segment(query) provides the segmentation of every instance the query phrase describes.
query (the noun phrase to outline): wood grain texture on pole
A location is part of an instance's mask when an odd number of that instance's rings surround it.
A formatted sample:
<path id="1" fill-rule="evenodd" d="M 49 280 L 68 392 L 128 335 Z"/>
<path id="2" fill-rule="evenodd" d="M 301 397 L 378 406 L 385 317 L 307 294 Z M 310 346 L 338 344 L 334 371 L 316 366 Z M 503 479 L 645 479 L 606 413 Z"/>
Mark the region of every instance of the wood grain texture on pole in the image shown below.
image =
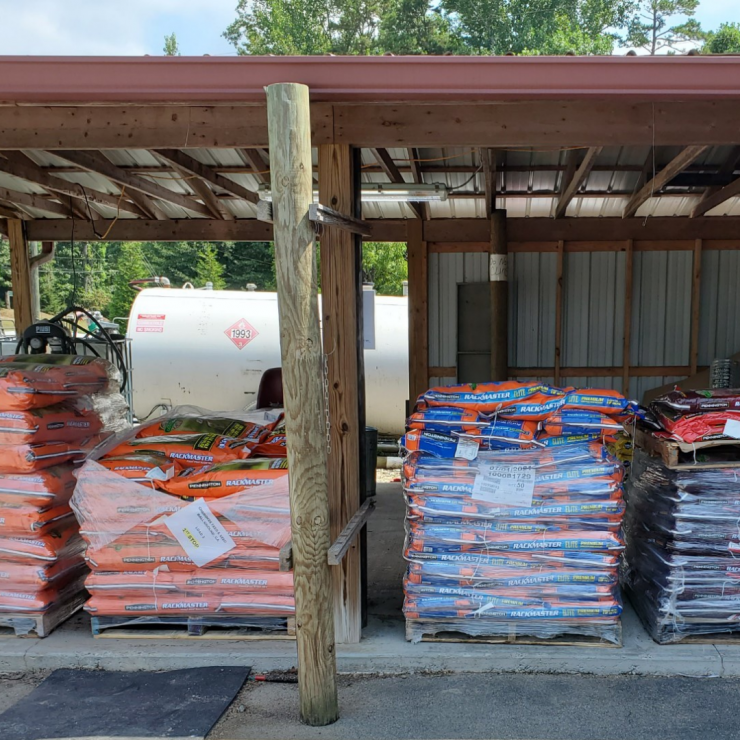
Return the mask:
<path id="1" fill-rule="evenodd" d="M 33 323 L 33 295 L 29 248 L 22 221 L 17 219 L 8 219 L 8 235 L 10 246 L 10 256 L 11 278 L 13 293 L 13 304 L 16 333 L 19 338 L 25 329 Z"/>
<path id="2" fill-rule="evenodd" d="M 358 336 L 358 267 L 354 234 L 335 226 L 324 226 L 320 236 L 323 334 L 324 351 L 327 356 L 331 449 L 329 457 L 329 493 L 331 538 L 333 543 L 360 507 L 360 458 Z M 334 604 L 335 638 L 338 643 L 359 643 L 361 630 L 361 557 L 359 541 L 355 541 L 342 561 L 332 569 Z M 318 152 L 320 203 L 348 216 L 354 216 L 353 168 L 351 147 L 347 145 L 319 145 Z"/>
<path id="3" fill-rule="evenodd" d="M 491 381 L 502 381 L 508 379 L 508 248 L 505 210 L 498 209 L 493 211 L 491 216 L 489 265 L 491 325 Z"/>
<path id="4" fill-rule="evenodd" d="M 316 252 L 313 227 L 308 218 L 308 208 L 313 199 L 309 93 L 306 85 L 283 83 L 266 87 L 274 217 L 274 233 L 288 460 L 290 475 L 290 503 L 293 548 L 300 713 L 303 721 L 314 726 L 330 724 L 338 719 L 338 712 L 331 575 L 327 557 L 330 544 L 326 425 L 323 385 L 323 361 L 317 295 Z"/>

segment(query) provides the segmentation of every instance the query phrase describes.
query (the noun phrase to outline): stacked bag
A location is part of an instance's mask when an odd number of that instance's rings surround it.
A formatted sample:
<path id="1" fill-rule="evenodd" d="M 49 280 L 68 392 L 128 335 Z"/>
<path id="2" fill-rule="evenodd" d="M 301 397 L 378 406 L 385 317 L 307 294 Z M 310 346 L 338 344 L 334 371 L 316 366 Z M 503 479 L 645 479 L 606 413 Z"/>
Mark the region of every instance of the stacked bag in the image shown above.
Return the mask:
<path id="1" fill-rule="evenodd" d="M 433 388 L 420 396 L 401 444 L 406 453 L 403 479 L 407 505 L 405 555 L 408 567 L 404 583 L 407 638 L 416 642 L 426 635 L 452 631 L 472 636 L 528 635 L 544 639 L 566 634 L 592 636 L 618 645 L 621 641 L 618 563 L 622 549 L 623 467 L 605 448 L 631 418 L 636 407 L 615 391 L 560 389 L 537 383 L 506 382 Z"/>
<path id="2" fill-rule="evenodd" d="M 119 391 L 120 374 L 109 362 L 96 357 L 44 354 L 0 357 L 0 611 L 3 615 L 34 616 L 55 612 L 67 616 L 84 601 L 84 579 L 87 572 L 83 556 L 84 545 L 70 503 L 75 486 L 74 467 L 97 445 L 113 432 L 127 427 L 127 406 Z M 15 621 L 16 633 L 22 633 Z"/>
<path id="3" fill-rule="evenodd" d="M 634 606 L 654 640 L 660 643 L 678 642 L 689 636 L 739 631 L 740 624 L 740 466 L 729 461 L 725 467 L 669 469 L 661 460 L 638 447 L 635 452 L 630 484 L 627 488 L 625 526 L 627 545 L 623 569 L 623 582 Z M 705 391 L 674 391 L 655 401 L 651 408 L 665 430 L 655 435 L 689 443 L 737 439 L 732 422 L 740 420 L 738 391 L 712 389 Z"/>
<path id="4" fill-rule="evenodd" d="M 294 612 L 292 572 L 279 572 L 280 549 L 291 539 L 286 450 L 282 419 L 253 421 L 179 409 L 105 446 L 101 456 L 84 464 L 72 503 L 86 544 L 85 558 L 92 572 L 85 583 L 92 596 L 84 608 L 96 617 L 112 618 L 116 624 L 187 623 L 194 617 L 216 624 L 227 618 L 242 626 L 282 626 Z"/>

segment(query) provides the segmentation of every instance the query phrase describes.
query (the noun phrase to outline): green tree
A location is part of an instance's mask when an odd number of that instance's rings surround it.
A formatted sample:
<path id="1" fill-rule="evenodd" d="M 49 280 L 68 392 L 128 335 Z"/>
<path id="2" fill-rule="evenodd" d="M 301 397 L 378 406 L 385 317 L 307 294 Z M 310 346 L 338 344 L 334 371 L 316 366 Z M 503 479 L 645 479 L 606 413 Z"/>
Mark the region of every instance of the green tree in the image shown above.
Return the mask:
<path id="1" fill-rule="evenodd" d="M 653 56 L 661 51 L 679 51 L 688 43 L 695 44 L 706 37 L 698 21 L 693 18 L 699 5 L 699 0 L 639 0 L 634 15 L 628 20 L 625 44 L 643 49 Z M 676 17 L 684 18 L 684 22 L 674 23 Z"/>
<path id="2" fill-rule="evenodd" d="M 400 55 L 439 55 L 447 53 L 465 53 L 465 49 L 461 38 L 453 32 L 449 18 L 443 14 L 438 2 L 433 3 L 428 0 L 395 0 L 381 19 L 378 32 L 378 47 L 380 51 Z"/>
<path id="3" fill-rule="evenodd" d="M 126 242 L 115 245 L 115 258 L 114 267 L 115 273 L 112 277 L 112 288 L 111 299 L 107 309 L 107 315 L 111 318 L 128 316 L 132 304 L 135 298 L 137 291 L 130 286 L 129 282 L 136 279 L 141 279 L 150 276 L 150 268 L 146 260 L 141 242 Z"/>
<path id="4" fill-rule="evenodd" d="M 408 276 L 408 267 L 405 243 L 382 243 L 368 242 L 363 245 L 363 276 L 366 281 L 374 283 L 375 290 L 381 295 L 403 295 L 403 282 Z"/>
<path id="5" fill-rule="evenodd" d="M 176 36 L 174 32 L 169 35 L 165 35 L 164 39 L 164 43 L 163 52 L 166 56 L 180 56 L 180 51 Z"/>
<path id="6" fill-rule="evenodd" d="M 740 23 L 723 23 L 716 32 L 710 32 L 707 36 L 707 41 L 702 50 L 703 53 L 716 54 L 740 53 Z"/>
<path id="7" fill-rule="evenodd" d="M 222 265 L 219 261 L 215 247 L 210 244 L 206 244 L 198 256 L 195 279 L 197 283 L 196 287 L 203 287 L 207 282 L 211 282 L 214 290 L 220 290 L 225 288 L 226 282 L 223 277 L 224 269 Z"/>
<path id="8" fill-rule="evenodd" d="M 633 6 L 633 0 L 542 0 L 536 4 L 529 0 L 441 0 L 441 7 L 451 20 L 453 32 L 458 34 L 471 54 L 503 54 L 510 52 L 521 54 L 561 53 L 569 51 L 578 54 L 609 54 L 617 40 L 615 29 L 622 26 Z"/>

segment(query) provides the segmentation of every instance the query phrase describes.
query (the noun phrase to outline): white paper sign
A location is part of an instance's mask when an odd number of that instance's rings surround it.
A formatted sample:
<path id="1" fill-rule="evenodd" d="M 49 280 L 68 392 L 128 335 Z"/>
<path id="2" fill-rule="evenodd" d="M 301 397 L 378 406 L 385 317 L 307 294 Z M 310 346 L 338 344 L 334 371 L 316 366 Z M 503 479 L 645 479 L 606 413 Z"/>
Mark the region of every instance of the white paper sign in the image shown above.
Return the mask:
<path id="1" fill-rule="evenodd" d="M 489 278 L 490 282 L 504 281 L 504 282 L 508 280 L 508 255 L 492 254 L 491 253 L 489 261 Z"/>
<path id="2" fill-rule="evenodd" d="M 723 432 L 724 436 L 730 437 L 736 439 L 740 439 L 740 421 L 733 419 L 728 419 L 725 424 Z"/>
<path id="3" fill-rule="evenodd" d="M 198 567 L 202 567 L 231 550 L 236 546 L 232 538 L 213 514 L 203 499 L 198 499 L 170 516 L 165 518 L 164 522 L 167 527 L 186 553 Z"/>
<path id="4" fill-rule="evenodd" d="M 471 497 L 491 503 L 525 507 L 531 507 L 535 482 L 535 467 L 531 465 L 518 465 L 487 463 L 479 463 L 479 472 L 475 480 Z"/>
<path id="5" fill-rule="evenodd" d="M 471 461 L 475 460 L 478 454 L 479 448 L 479 442 L 476 440 L 463 437 L 460 437 L 455 452 L 455 457 L 465 459 Z"/>

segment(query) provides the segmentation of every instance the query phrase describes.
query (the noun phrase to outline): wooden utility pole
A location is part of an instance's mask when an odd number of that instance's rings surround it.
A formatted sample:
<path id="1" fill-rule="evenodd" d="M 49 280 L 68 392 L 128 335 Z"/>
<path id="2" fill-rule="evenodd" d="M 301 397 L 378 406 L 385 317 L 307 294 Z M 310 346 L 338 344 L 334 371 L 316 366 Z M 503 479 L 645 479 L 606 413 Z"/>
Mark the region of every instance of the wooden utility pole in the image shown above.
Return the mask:
<path id="1" fill-rule="evenodd" d="M 498 381 L 508 380 L 508 249 L 506 227 L 506 210 L 497 209 L 492 212 L 490 222 L 489 278 L 490 282 L 491 338 L 491 380 Z"/>
<path id="2" fill-rule="evenodd" d="M 408 299 L 409 319 L 409 382 L 410 404 L 412 408 L 419 395 L 428 389 L 429 383 L 428 355 L 429 351 L 428 334 L 428 255 L 427 244 L 423 236 L 423 222 L 419 220 L 408 220 L 407 226 L 408 279 L 409 293 Z"/>
<path id="3" fill-rule="evenodd" d="M 328 552 L 330 543 L 326 423 L 323 360 L 317 297 L 316 253 L 313 227 L 307 214 L 313 197 L 309 88 L 301 84 L 281 83 L 266 87 L 272 187 L 274 234 L 288 459 L 290 474 L 290 501 L 293 548 L 300 712 L 303 721 L 315 727 L 330 724 L 338 718 L 332 588 Z"/>
<path id="4" fill-rule="evenodd" d="M 349 231 L 326 225 L 321 232 L 321 262 L 323 341 L 327 361 L 331 450 L 329 456 L 329 490 L 331 537 L 333 542 L 360 507 L 360 443 L 359 412 L 360 400 L 359 387 L 360 375 L 358 342 L 362 345 L 363 337 L 358 324 L 358 291 L 361 291 L 358 238 Z M 359 539 L 355 539 L 343 560 L 332 569 L 334 601 L 335 635 L 337 643 L 359 643 L 361 630 L 361 549 Z M 355 216 L 354 200 L 353 156 L 350 145 L 330 145 L 318 146 L 319 202 L 347 216 Z"/>
<path id="5" fill-rule="evenodd" d="M 29 248 L 22 221 L 18 219 L 8 219 L 8 234 L 10 246 L 11 279 L 13 291 L 13 302 L 16 334 L 19 338 L 23 331 L 33 323 L 33 295 Z"/>

